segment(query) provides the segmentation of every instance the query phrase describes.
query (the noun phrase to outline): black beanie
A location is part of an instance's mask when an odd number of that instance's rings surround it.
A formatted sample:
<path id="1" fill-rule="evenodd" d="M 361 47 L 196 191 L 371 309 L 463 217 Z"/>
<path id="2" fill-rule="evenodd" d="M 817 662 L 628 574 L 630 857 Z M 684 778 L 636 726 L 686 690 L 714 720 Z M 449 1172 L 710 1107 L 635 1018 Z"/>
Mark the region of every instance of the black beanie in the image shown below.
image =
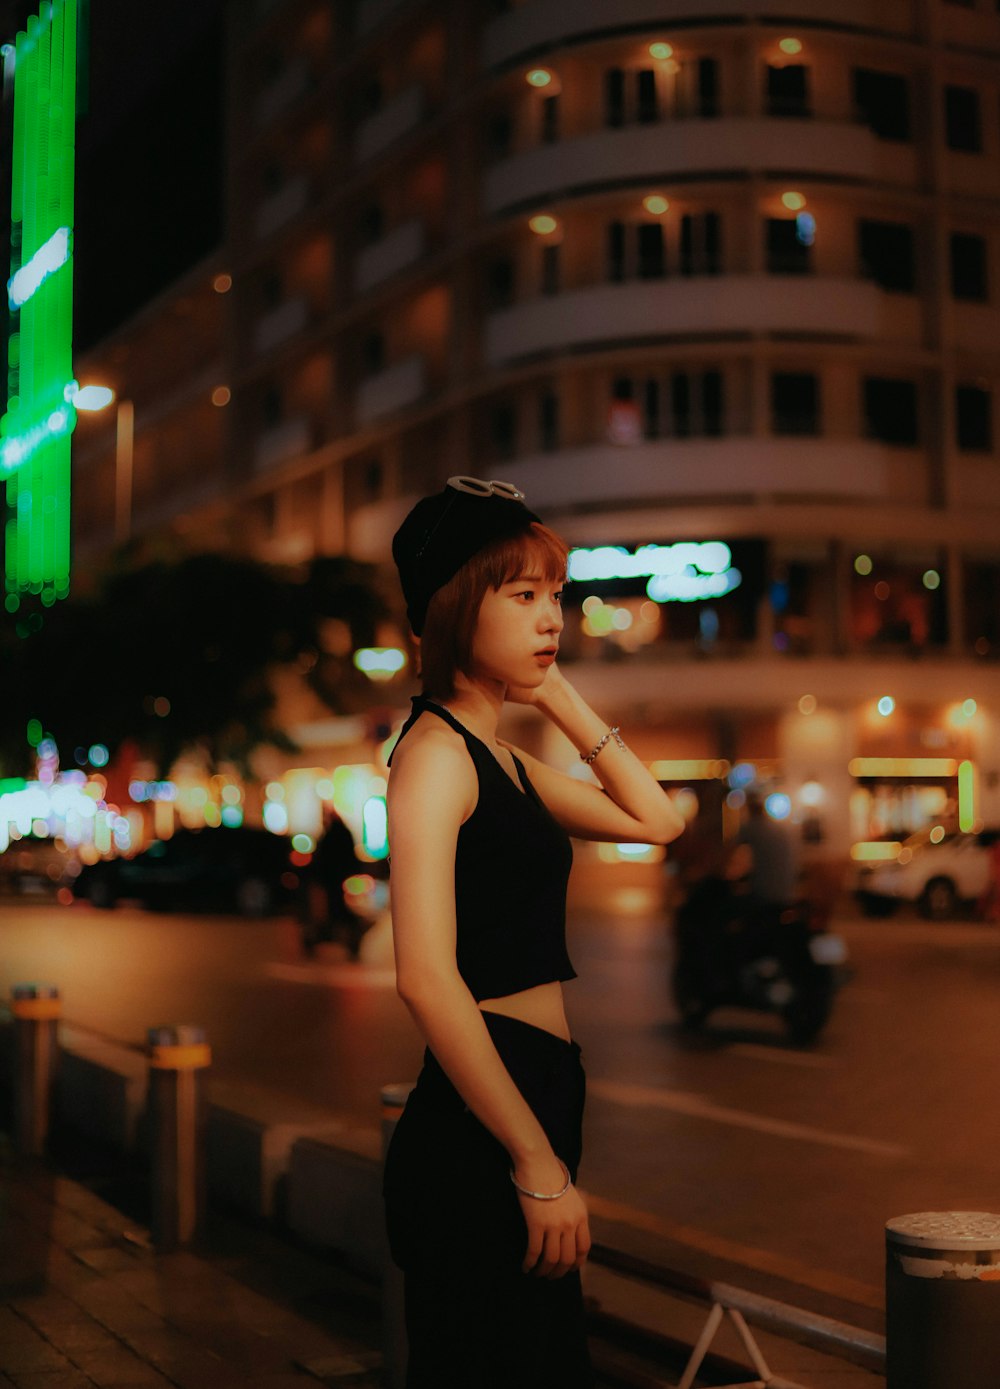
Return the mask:
<path id="1" fill-rule="evenodd" d="M 393 538 L 392 549 L 407 607 L 407 613 L 414 635 L 421 636 L 431 597 L 452 578 L 469 559 L 495 541 L 524 533 L 540 519 L 523 504 L 522 494 L 510 495 L 485 490 L 491 484 L 477 483 L 484 490 L 474 492 L 455 487 L 453 479 L 440 492 L 421 499 L 409 512 Z M 512 493 L 516 491 L 511 484 L 501 484 Z"/>

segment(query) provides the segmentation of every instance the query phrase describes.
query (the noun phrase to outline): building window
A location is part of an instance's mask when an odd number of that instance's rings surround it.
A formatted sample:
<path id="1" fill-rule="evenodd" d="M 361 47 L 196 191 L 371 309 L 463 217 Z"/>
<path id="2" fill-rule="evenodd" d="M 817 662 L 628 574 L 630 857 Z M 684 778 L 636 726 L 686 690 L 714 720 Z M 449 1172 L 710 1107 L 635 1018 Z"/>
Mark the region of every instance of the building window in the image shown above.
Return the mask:
<path id="1" fill-rule="evenodd" d="M 637 115 L 639 123 L 655 123 L 659 118 L 658 99 L 657 95 L 656 74 L 654 70 L 648 69 L 641 69 L 636 72 Z"/>
<path id="2" fill-rule="evenodd" d="M 608 70 L 605 74 L 605 124 L 610 127 L 619 127 L 623 125 L 625 120 L 625 75 L 622 69 L 615 68 Z"/>
<path id="3" fill-rule="evenodd" d="M 988 451 L 992 449 L 992 391 L 976 385 L 959 385 L 956 390 L 955 402 L 956 408 L 956 441 L 959 449 L 965 451 Z"/>
<path id="4" fill-rule="evenodd" d="M 488 295 L 491 308 L 503 308 L 513 303 L 515 295 L 514 263 L 508 256 L 490 263 L 488 274 Z"/>
<path id="5" fill-rule="evenodd" d="M 648 378 L 643 384 L 643 430 L 646 438 L 654 439 L 660 436 L 661 428 L 660 382 L 654 378 Z"/>
<path id="6" fill-rule="evenodd" d="M 363 244 L 371 244 L 378 241 L 384 233 L 385 221 L 384 210 L 380 204 L 373 203 L 366 206 L 362 214 L 360 221 L 361 236 Z"/>
<path id="7" fill-rule="evenodd" d="M 490 415 L 490 438 L 495 455 L 500 458 L 512 458 L 516 450 L 516 414 L 513 404 L 505 402 L 494 406 Z"/>
<path id="8" fill-rule="evenodd" d="M 503 112 L 491 117 L 487 123 L 485 133 L 486 152 L 488 159 L 497 160 L 505 157 L 510 153 L 513 137 L 513 123 L 509 113 Z"/>
<path id="9" fill-rule="evenodd" d="M 620 282 L 625 279 L 625 228 L 623 222 L 615 221 L 608 226 L 607 237 L 607 276 L 610 281 Z"/>
<path id="10" fill-rule="evenodd" d="M 944 90 L 945 106 L 946 140 L 948 147 L 955 150 L 971 152 L 980 152 L 982 148 L 980 105 L 978 91 L 969 88 L 949 85 Z"/>
<path id="11" fill-rule="evenodd" d="M 665 262 L 663 228 L 661 222 L 640 223 L 637 227 L 638 274 L 641 279 L 662 278 L 665 274 Z"/>
<path id="12" fill-rule="evenodd" d="M 811 269 L 811 247 L 802 239 L 798 218 L 769 218 L 767 222 L 767 267 L 769 272 L 783 274 L 808 273 Z"/>
<path id="13" fill-rule="evenodd" d="M 384 476 L 382 462 L 377 459 L 370 459 L 363 465 L 363 488 L 368 499 L 373 501 L 378 499 L 382 495 Z"/>
<path id="14" fill-rule="evenodd" d="M 362 363 L 364 375 L 369 376 L 380 372 L 385 367 L 385 343 L 383 334 L 379 332 L 366 334 L 362 342 Z"/>
<path id="15" fill-rule="evenodd" d="M 950 238 L 951 293 L 955 298 L 982 302 L 988 298 L 986 241 L 983 237 L 971 234 L 953 233 Z"/>
<path id="16" fill-rule="evenodd" d="M 558 244 L 548 245 L 542 247 L 541 290 L 543 294 L 552 295 L 559 293 L 560 283 L 560 248 Z"/>
<path id="17" fill-rule="evenodd" d="M 275 428 L 284 421 L 285 413 L 283 393 L 279 385 L 270 385 L 264 392 L 261 403 L 262 419 L 265 429 Z"/>
<path id="18" fill-rule="evenodd" d="M 541 138 L 544 143 L 555 143 L 559 137 L 559 98 L 556 94 L 542 99 Z"/>
<path id="19" fill-rule="evenodd" d="M 703 373 L 701 379 L 701 400 L 703 432 L 708 436 L 717 437 L 722 435 L 724 414 L 723 381 L 722 372 L 711 370 Z"/>
<path id="20" fill-rule="evenodd" d="M 864 220 L 858 222 L 858 238 L 860 269 L 862 276 L 872 279 L 883 288 L 898 291 L 913 291 L 915 287 L 914 233 L 911 227 L 901 223 Z"/>
<path id="21" fill-rule="evenodd" d="M 866 433 L 869 438 L 892 444 L 915 445 L 918 441 L 917 392 L 916 383 L 907 380 L 883 378 L 865 378 L 863 385 L 863 398 Z"/>
<path id="22" fill-rule="evenodd" d="M 807 117 L 811 114 L 808 93 L 808 69 L 803 65 L 790 64 L 783 66 L 768 66 L 766 99 L 767 113 L 772 116 L 785 117 Z"/>
<path id="23" fill-rule="evenodd" d="M 680 271 L 681 275 L 718 274 L 721 268 L 720 243 L 721 216 L 713 211 L 700 214 L 684 214 L 681 219 L 680 238 Z"/>
<path id="24" fill-rule="evenodd" d="M 910 89 L 908 80 L 899 74 L 856 67 L 853 71 L 853 99 L 858 120 L 870 128 L 879 138 L 906 141 L 912 139 L 910 109 Z"/>
<path id="25" fill-rule="evenodd" d="M 697 108 L 699 116 L 705 118 L 716 117 L 719 113 L 719 98 L 718 61 L 712 58 L 700 58 L 697 64 Z"/>
<path id="26" fill-rule="evenodd" d="M 819 421 L 820 407 L 818 378 L 814 374 L 778 372 L 771 375 L 772 428 L 775 435 L 816 435 L 819 431 Z"/>
<path id="27" fill-rule="evenodd" d="M 722 374 L 714 369 L 702 372 L 672 372 L 670 383 L 671 433 L 677 437 L 689 437 L 698 435 L 719 436 L 722 432 L 724 410 Z"/>
<path id="28" fill-rule="evenodd" d="M 558 397 L 551 392 L 546 392 L 539 399 L 539 441 L 542 451 L 553 451 L 559 448 L 559 406 Z"/>

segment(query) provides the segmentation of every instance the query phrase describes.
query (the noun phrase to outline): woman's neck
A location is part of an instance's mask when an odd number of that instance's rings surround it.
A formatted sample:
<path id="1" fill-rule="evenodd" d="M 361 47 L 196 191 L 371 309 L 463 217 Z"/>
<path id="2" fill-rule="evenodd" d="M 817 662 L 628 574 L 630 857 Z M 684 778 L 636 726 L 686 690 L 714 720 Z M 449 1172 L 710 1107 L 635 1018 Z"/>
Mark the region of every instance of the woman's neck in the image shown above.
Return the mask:
<path id="1" fill-rule="evenodd" d="M 485 742 L 495 745 L 497 727 L 504 700 L 505 687 L 497 682 L 491 682 L 489 686 L 460 677 L 456 679 L 454 694 L 446 702 L 449 709 L 461 722 Z"/>

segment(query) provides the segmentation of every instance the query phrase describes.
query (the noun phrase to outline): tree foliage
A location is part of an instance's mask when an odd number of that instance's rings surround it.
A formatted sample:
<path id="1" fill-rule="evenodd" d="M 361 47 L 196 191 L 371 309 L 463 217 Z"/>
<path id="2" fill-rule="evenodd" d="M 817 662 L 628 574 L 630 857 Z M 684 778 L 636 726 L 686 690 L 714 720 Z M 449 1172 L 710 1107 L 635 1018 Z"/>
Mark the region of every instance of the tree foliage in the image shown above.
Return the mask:
<path id="1" fill-rule="evenodd" d="M 250 560 L 202 553 L 173 561 L 158 559 L 107 575 L 93 596 L 68 599 L 28 621 L 7 616 L 0 639 L 0 753 L 6 773 L 24 772 L 32 762 L 25 729 L 33 718 L 57 741 L 64 765 L 73 765 L 74 749 L 104 743 L 112 755 L 127 740 L 155 761 L 162 776 L 181 752 L 198 746 L 212 764 L 229 760 L 246 769 L 251 752 L 263 743 L 294 747 L 276 721 L 276 699 L 271 678 L 276 667 L 295 664 L 333 712 L 353 712 L 364 698 L 364 678 L 352 669 L 349 648 L 372 643 L 376 622 L 386 613 L 370 567 L 342 558 L 319 557 L 303 572 L 292 574 Z M 351 639 L 339 655 L 322 650 L 324 622 L 332 617 L 346 624 Z"/>

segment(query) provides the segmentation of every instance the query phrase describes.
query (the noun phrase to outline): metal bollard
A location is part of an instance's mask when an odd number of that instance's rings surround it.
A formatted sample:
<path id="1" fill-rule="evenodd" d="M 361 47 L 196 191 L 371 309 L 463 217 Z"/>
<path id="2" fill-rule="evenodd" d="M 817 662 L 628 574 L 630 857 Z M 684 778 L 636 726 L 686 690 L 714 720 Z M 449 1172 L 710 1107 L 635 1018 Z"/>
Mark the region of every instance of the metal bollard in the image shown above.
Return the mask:
<path id="1" fill-rule="evenodd" d="M 204 1209 L 204 1073 L 211 1063 L 211 1051 L 202 1028 L 193 1026 L 154 1027 L 148 1031 L 150 1054 L 149 1100 L 152 1122 L 152 1239 L 159 1248 L 170 1249 L 188 1243 L 198 1232 Z"/>
<path id="2" fill-rule="evenodd" d="M 925 1212 L 892 1219 L 886 1225 L 886 1389 L 977 1389 L 1000 1382 L 1000 1216 L 978 1212 Z"/>
<path id="3" fill-rule="evenodd" d="M 58 1021 L 61 1014 L 61 1001 L 58 989 L 53 986 L 32 983 L 17 985 L 12 989 L 11 1010 L 15 1021 L 14 1134 L 16 1150 L 21 1154 L 37 1156 L 44 1152 L 50 1123 L 52 1089 L 58 1057 Z"/>
<path id="4" fill-rule="evenodd" d="M 382 1304 L 383 1383 L 387 1389 L 404 1389 L 406 1375 L 407 1349 L 402 1272 L 392 1260 L 386 1239 L 383 1261 Z M 384 1085 L 381 1091 L 382 1115 L 382 1142 L 383 1164 L 396 1125 L 413 1085 L 409 1083 Z"/>

